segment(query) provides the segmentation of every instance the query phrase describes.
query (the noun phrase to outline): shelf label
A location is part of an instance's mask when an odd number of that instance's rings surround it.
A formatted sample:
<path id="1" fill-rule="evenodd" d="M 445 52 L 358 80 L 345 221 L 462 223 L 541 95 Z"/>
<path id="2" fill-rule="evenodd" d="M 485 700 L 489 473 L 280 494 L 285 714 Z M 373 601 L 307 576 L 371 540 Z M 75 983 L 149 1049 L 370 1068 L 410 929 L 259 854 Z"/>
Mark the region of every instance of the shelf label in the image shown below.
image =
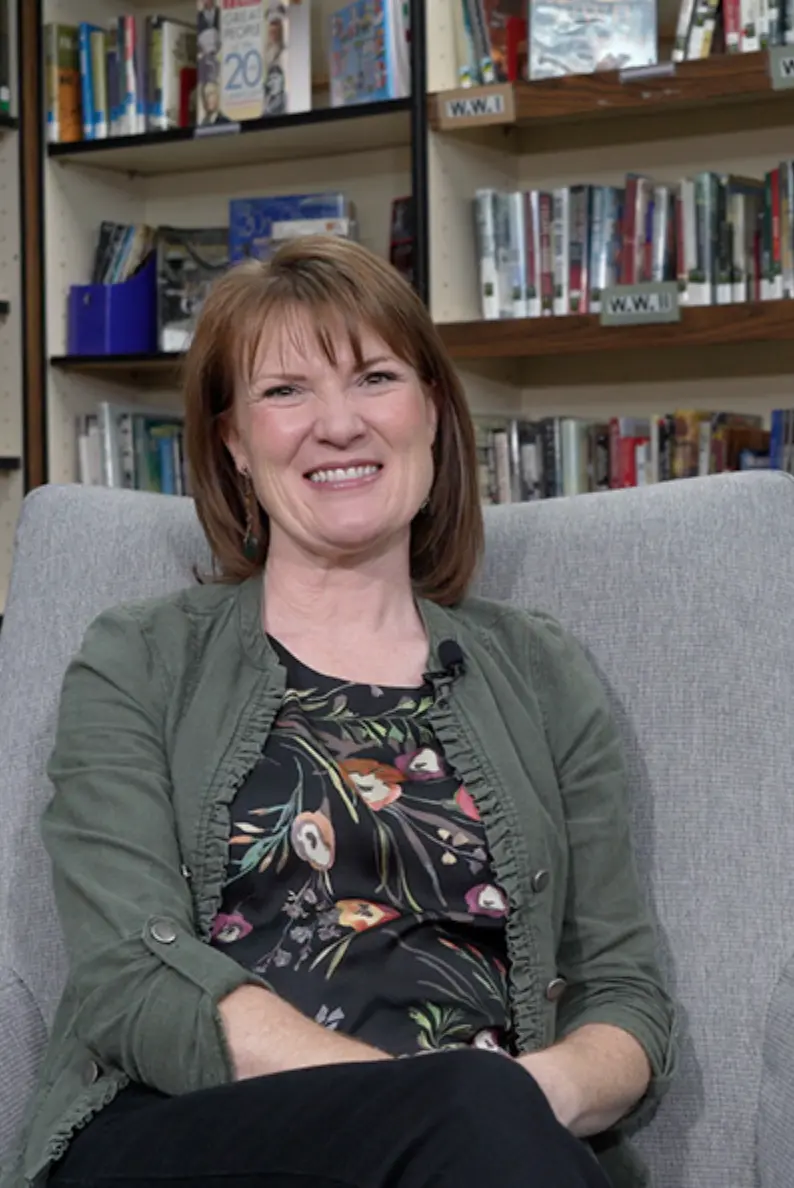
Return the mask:
<path id="1" fill-rule="evenodd" d="M 239 122 L 225 122 L 207 125 L 198 125 L 193 130 L 194 138 L 205 138 L 237 134 L 241 131 L 241 126 Z"/>
<path id="2" fill-rule="evenodd" d="M 510 123 L 515 120 L 515 110 L 512 84 L 503 84 L 495 86 L 464 88 L 438 96 L 438 129 L 447 130 Z"/>
<path id="3" fill-rule="evenodd" d="M 603 326 L 622 326 L 674 322 L 680 320 L 680 311 L 677 281 L 640 283 L 632 285 L 618 285 L 606 288 L 602 294 L 600 321 Z"/>
<path id="4" fill-rule="evenodd" d="M 633 82 L 645 81 L 657 78 L 666 78 L 676 76 L 676 63 L 670 60 L 650 65 L 626 68 L 619 71 L 618 76 L 621 84 Z"/>
<path id="5" fill-rule="evenodd" d="M 769 70 L 772 88 L 774 90 L 781 90 L 794 89 L 794 46 L 783 45 L 771 47 L 769 51 Z"/>

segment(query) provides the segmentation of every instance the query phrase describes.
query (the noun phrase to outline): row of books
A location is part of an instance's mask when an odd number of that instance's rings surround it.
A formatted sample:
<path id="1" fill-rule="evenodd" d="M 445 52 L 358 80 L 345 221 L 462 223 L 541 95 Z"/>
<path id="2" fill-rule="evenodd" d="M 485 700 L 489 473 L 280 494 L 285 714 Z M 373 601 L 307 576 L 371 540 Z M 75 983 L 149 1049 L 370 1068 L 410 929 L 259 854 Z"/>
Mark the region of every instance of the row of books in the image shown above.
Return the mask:
<path id="1" fill-rule="evenodd" d="M 777 45 L 794 45 L 794 0 L 681 0 L 678 15 L 672 58 L 675 61 L 708 56 L 710 52 L 756 52 Z"/>
<path id="2" fill-rule="evenodd" d="M 620 70 L 649 67 L 658 64 L 659 50 L 657 0 L 632 0 L 622 4 L 611 0 L 453 0 L 452 11 L 455 33 L 459 85 L 465 87 L 527 78 L 531 80 L 608 70 Z M 794 0 L 680 0 L 671 57 L 673 61 L 701 59 L 716 53 L 756 52 L 775 45 L 794 44 Z"/>
<path id="3" fill-rule="evenodd" d="M 779 409 L 772 414 L 771 431 L 764 429 L 761 416 L 680 409 L 672 413 L 642 417 L 616 417 L 597 421 L 554 415 L 537 420 L 479 418 L 477 423 L 478 475 L 482 502 L 496 504 L 580 494 L 739 470 L 773 467 L 794 470 L 794 413 Z"/>
<path id="4" fill-rule="evenodd" d="M 101 222 L 97 238 L 90 283 L 97 285 L 120 283 L 138 275 L 155 255 L 151 289 L 140 292 L 139 300 L 156 302 L 157 348 L 166 352 L 181 352 L 189 347 L 196 318 L 211 284 L 233 264 L 250 257 L 266 260 L 280 243 L 300 236 L 321 233 L 357 239 L 355 208 L 342 192 L 331 192 L 236 199 L 229 202 L 229 225 L 191 228 Z M 413 278 L 413 231 L 411 198 L 403 197 L 392 201 L 390 231 L 390 261 L 410 283 Z"/>
<path id="5" fill-rule="evenodd" d="M 184 421 L 181 415 L 143 406 L 103 401 L 98 404 L 96 412 L 77 418 L 77 473 L 79 482 L 89 485 L 115 487 L 166 494 L 191 495 L 189 474 L 185 459 L 183 439 Z"/>
<path id="6" fill-rule="evenodd" d="M 311 0 L 196 0 L 196 17 L 193 23 L 160 15 L 123 14 L 106 27 L 86 21 L 75 24 L 52 22 L 44 27 L 48 141 L 59 143 L 162 131 L 174 128 L 222 129 L 249 120 L 310 110 L 312 105 L 311 68 Z M 355 0 L 331 13 L 329 60 L 331 106 L 402 97 L 410 92 L 408 0 Z"/>
<path id="7" fill-rule="evenodd" d="M 478 189 L 474 201 L 482 318 L 489 320 L 600 311 L 603 291 L 615 285 L 676 281 L 681 304 L 700 305 L 794 298 L 794 160 L 784 161 L 758 179 L 705 171 L 674 184 L 659 184 L 647 177 L 630 173 L 622 186 L 580 184 L 548 190 L 510 191 Z"/>

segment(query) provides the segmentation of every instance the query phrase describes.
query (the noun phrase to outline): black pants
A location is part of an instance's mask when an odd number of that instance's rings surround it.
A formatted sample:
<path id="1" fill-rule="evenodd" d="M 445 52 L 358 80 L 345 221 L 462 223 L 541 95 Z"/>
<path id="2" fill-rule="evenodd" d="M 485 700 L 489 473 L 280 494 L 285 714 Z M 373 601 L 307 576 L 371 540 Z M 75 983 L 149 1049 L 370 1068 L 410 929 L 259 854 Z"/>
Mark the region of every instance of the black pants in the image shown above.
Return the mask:
<path id="1" fill-rule="evenodd" d="M 498 1054 L 466 1051 L 384 1063 L 340 1065 L 274 1075 L 172 1098 L 132 1085 L 78 1135 L 51 1175 L 49 1187 L 122 1188 L 220 1188 L 221 1183 L 238 1188 L 591 1188 L 609 1188 L 589 1148 L 558 1124 L 541 1090 L 525 1071 Z"/>

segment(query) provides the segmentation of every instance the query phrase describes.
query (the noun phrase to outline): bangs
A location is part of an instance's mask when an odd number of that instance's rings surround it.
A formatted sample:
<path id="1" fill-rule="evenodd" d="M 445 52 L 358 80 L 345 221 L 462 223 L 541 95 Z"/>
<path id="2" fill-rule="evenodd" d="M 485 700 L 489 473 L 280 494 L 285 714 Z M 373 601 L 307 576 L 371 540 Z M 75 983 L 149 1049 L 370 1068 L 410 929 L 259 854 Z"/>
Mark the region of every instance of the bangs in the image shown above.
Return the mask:
<path id="1" fill-rule="evenodd" d="M 407 328 L 401 333 L 400 320 L 387 312 L 377 300 L 337 285 L 333 293 L 325 292 L 318 286 L 301 285 L 295 282 L 303 278 L 290 276 L 274 278 L 267 290 L 238 323 L 237 340 L 232 356 L 237 360 L 235 383 L 247 390 L 252 384 L 259 359 L 273 345 L 278 344 L 282 370 L 288 370 L 285 361 L 286 352 L 291 349 L 305 359 L 315 346 L 333 367 L 337 367 L 340 348 L 343 343 L 348 346 L 356 368 L 361 369 L 366 361 L 362 339 L 368 332 L 379 338 L 394 356 L 415 369 L 422 379 L 416 350 Z"/>

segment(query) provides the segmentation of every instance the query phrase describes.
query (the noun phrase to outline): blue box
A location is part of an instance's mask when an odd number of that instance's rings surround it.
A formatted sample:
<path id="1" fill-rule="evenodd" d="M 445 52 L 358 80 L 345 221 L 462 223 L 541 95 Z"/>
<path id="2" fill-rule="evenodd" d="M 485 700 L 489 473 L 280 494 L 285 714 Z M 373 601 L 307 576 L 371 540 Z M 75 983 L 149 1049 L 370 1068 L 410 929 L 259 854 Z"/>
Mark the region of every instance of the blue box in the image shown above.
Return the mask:
<path id="1" fill-rule="evenodd" d="M 67 313 L 67 352 L 71 355 L 89 355 L 155 353 L 158 348 L 157 319 L 157 257 L 154 251 L 140 270 L 128 280 L 114 284 L 95 284 L 72 286 L 69 291 Z"/>

